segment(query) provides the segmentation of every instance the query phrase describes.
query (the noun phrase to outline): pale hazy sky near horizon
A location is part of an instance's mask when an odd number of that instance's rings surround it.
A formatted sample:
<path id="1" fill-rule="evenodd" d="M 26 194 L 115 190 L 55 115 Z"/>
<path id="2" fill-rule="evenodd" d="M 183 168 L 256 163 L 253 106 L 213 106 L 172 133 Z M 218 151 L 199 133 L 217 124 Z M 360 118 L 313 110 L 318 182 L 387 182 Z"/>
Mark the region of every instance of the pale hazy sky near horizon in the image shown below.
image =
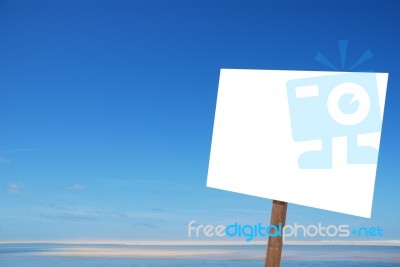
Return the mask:
<path id="1" fill-rule="evenodd" d="M 399 240 L 400 204 L 399 118 L 400 52 L 398 1 L 354 1 L 282 1 L 163 1 L 159 0 L 115 1 L 40 0 L 36 1 L 0 0 L 0 240 L 99 239 L 126 240 L 187 240 L 187 223 L 193 219 L 202 224 L 269 223 L 270 200 L 205 188 L 219 74 L 220 68 L 330 70 L 313 59 L 319 50 L 336 65 L 340 63 L 337 41 L 343 39 L 349 40 L 345 70 L 369 48 L 374 57 L 358 67 L 355 71 L 372 70 L 389 73 L 387 97 L 372 215 L 371 220 L 289 204 L 287 223 L 316 224 L 347 224 L 352 227 L 379 226 L 384 228 L 384 240 Z"/>

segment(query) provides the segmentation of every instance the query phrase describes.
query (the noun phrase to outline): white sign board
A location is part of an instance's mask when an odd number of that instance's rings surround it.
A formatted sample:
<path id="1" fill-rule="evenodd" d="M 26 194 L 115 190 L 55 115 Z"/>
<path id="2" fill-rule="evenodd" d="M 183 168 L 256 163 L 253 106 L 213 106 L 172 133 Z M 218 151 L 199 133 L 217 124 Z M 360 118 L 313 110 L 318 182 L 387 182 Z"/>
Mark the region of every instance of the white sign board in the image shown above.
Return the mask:
<path id="1" fill-rule="evenodd" d="M 328 72 L 305 71 L 221 69 L 207 182 L 209 187 L 297 204 L 369 218 L 371 214 L 374 188 L 388 73 Z"/>

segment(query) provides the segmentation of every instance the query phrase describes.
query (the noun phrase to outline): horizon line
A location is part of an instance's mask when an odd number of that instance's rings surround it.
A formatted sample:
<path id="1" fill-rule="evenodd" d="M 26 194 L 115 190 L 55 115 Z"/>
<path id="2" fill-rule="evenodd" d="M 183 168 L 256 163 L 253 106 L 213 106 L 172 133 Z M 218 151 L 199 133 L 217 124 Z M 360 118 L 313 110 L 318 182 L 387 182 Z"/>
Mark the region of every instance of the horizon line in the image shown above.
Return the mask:
<path id="1" fill-rule="evenodd" d="M 215 241 L 205 240 L 199 241 L 177 240 L 81 240 L 76 240 L 0 240 L 0 245 L 13 244 L 55 244 L 78 245 L 126 245 L 149 246 L 178 246 L 183 245 L 202 246 L 227 246 L 244 245 L 248 246 L 257 245 L 267 245 L 268 241 L 252 241 L 248 242 L 244 241 Z M 322 240 L 318 241 L 284 241 L 284 245 L 290 245 L 311 246 L 315 245 L 334 246 L 400 246 L 400 240 L 390 240 L 368 241 L 355 241 Z"/>

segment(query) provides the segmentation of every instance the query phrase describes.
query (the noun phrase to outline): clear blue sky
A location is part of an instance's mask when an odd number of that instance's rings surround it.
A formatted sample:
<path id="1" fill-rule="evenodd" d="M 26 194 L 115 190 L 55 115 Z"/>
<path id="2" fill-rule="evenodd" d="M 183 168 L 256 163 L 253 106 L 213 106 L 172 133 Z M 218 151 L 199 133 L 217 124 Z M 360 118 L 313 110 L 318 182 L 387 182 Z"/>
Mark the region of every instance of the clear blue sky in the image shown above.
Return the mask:
<path id="1" fill-rule="evenodd" d="M 398 32 L 400 5 L 395 1 L 256 1 L 157 1 L 149 0 L 125 1 L 57 0 L 39 1 L 0 0 L 0 240 L 45 239 L 186 239 L 187 223 L 194 218 L 198 223 L 215 224 L 238 222 L 268 222 L 271 204 L 269 200 L 206 188 L 206 178 L 220 68 L 286 69 L 305 70 L 329 70 L 313 59 L 320 50 L 338 66 L 340 61 L 337 39 L 349 39 L 347 66 L 355 62 L 366 49 L 370 49 L 375 56 L 355 70 L 372 70 L 390 73 L 378 171 L 372 216 L 371 220 L 289 204 L 288 222 L 363 225 L 382 226 L 386 239 L 400 239 L 400 193 L 399 127 L 400 103 L 400 39 Z"/>

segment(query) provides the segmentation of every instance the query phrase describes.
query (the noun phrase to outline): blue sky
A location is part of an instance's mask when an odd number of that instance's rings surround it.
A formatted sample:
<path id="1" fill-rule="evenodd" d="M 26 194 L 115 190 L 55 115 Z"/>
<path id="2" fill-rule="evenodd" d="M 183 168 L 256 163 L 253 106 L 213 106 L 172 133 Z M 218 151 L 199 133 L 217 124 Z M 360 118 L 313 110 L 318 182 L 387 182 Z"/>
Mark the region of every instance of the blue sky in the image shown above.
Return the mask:
<path id="1" fill-rule="evenodd" d="M 384 230 L 384 240 L 400 239 L 398 206 L 400 202 L 399 134 L 400 39 L 398 35 L 399 18 L 397 12 L 399 5 L 396 1 L 319 1 L 153 1 L 10 1 L 0 0 L 0 240 L 49 239 L 177 239 L 186 239 L 188 221 L 193 219 L 202 224 L 218 224 L 237 222 L 269 222 L 270 200 L 205 188 L 219 74 L 221 68 L 285 69 L 304 70 L 330 70 L 313 59 L 319 50 L 339 66 L 340 60 L 337 40 L 349 40 L 347 67 L 356 61 L 365 50 L 370 49 L 374 57 L 354 70 L 372 70 L 389 73 L 389 80 L 372 219 L 365 219 L 289 204 L 288 222 L 381 226 Z"/>

